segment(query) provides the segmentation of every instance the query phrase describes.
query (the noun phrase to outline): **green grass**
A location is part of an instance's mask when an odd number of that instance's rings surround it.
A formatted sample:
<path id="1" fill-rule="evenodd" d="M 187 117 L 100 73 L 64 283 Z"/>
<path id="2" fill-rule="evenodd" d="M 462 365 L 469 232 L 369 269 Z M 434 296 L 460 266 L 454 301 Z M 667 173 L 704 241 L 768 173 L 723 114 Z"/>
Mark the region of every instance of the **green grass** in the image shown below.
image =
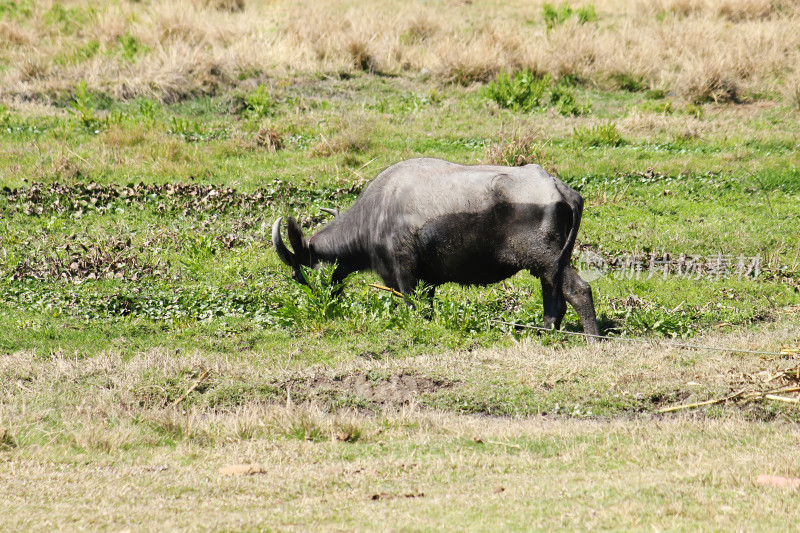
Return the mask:
<path id="1" fill-rule="evenodd" d="M 219 528 L 257 529 L 265 523 L 243 499 L 257 493 L 280 513 L 271 524 L 301 527 L 448 529 L 528 529 L 532 522 L 544 528 L 672 526 L 692 529 L 740 524 L 740 501 L 792 515 L 786 494 L 768 495 L 751 486 L 756 470 L 789 475 L 795 431 L 777 421 L 799 419 L 792 404 L 722 405 L 704 409 L 695 417 L 651 420 L 657 407 L 726 396 L 741 386 L 741 377 L 785 369 L 797 361 L 674 348 L 659 342 L 676 339 L 773 352 L 797 343 L 800 169 L 797 110 L 779 106 L 688 106 L 646 93 L 622 78 L 620 91 L 601 91 L 566 82 L 549 84 L 535 112 L 490 100 L 484 88 L 430 85 L 411 79 L 359 74 L 349 79 L 268 80 L 245 89 L 168 104 L 142 99 L 125 102 L 90 90 L 81 82 L 53 106 L 4 105 L 0 111 L 0 208 L 0 477 L 9 489 L 45 511 L 28 516 L 0 507 L 0 529 L 36 529 L 51 514 L 66 528 L 80 524 L 92 504 L 129 511 L 131 519 L 112 513 L 96 523 L 120 528 L 153 522 L 143 506 L 153 498 L 180 495 L 171 527 L 194 527 L 189 515 Z M 587 347 L 580 337 L 517 330 L 494 320 L 542 325 L 540 282 L 524 272 L 492 287 L 442 286 L 431 304 L 418 293 L 416 308 L 367 284 L 381 281 L 371 272 L 352 275 L 336 298 L 328 269 L 309 273 L 311 289 L 294 284 L 271 246 L 271 225 L 278 216 L 295 215 L 308 235 L 330 220 L 320 207 L 347 208 L 381 168 L 417 155 L 465 162 L 539 163 L 581 192 L 586 200 L 578 248 L 606 259 L 628 255 L 661 260 L 687 254 L 703 262 L 759 260 L 759 273 L 687 276 L 617 268 L 593 276 L 592 285 L 602 331 L 613 336 L 643 336 L 653 344 Z M 268 477 L 218 481 L 215 471 L 225 464 L 254 461 L 270 464 Z M 45 496 L 63 482 L 74 488 L 64 499 L 40 500 L 22 480 L 41 480 Z M 124 498 L 108 468 L 137 482 L 138 503 Z M 186 494 L 219 504 L 212 518 L 207 509 L 185 511 Z M 57 23 L 68 32 L 82 12 L 63 11 Z M 122 40 L 120 52 L 137 61 L 136 43 Z M 570 308 L 563 327 L 580 332 L 579 319 Z M 762 519 L 778 528 L 780 519 L 764 510 Z M 53 463 L 59 466 L 55 479 L 40 466 Z M 568 110 L 589 101 L 591 114 Z M 731 454 L 746 454 L 753 462 L 729 461 Z M 398 513 L 411 518 L 402 523 L 383 520 Z M 714 516 L 708 505 L 734 509 Z"/>
<path id="2" fill-rule="evenodd" d="M 385 165 L 407 156 L 428 155 L 469 162 L 488 157 L 492 142 L 504 142 L 502 161 L 540 161 L 585 195 L 587 205 L 579 241 L 606 255 L 681 253 L 761 260 L 764 272 L 753 281 L 674 280 L 669 291 L 661 290 L 661 279 L 633 280 L 602 279 L 595 284 L 599 316 L 609 331 L 690 336 L 715 323 L 748 324 L 768 308 L 796 303 L 792 282 L 797 277 L 798 162 L 790 124 L 768 109 L 745 125 L 752 134 L 689 139 L 674 135 L 663 138 L 620 133 L 614 121 L 565 129 L 556 115 L 546 118 L 556 127 L 550 136 L 504 137 L 494 128 L 507 118 L 501 114 L 478 127 L 473 119 L 487 112 L 480 93 L 454 87 L 427 97 L 421 89 L 404 89 L 389 81 L 366 76 L 347 82 L 319 82 L 339 110 L 320 104 L 320 91 L 260 86 L 244 96 L 195 99 L 165 107 L 148 100 L 110 104 L 78 83 L 67 115 L 20 113 L 7 108 L 2 112 L 4 146 L 14 157 L 0 170 L 6 185 L 0 203 L 7 229 L 2 240 L 3 316 L 46 314 L 48 323 L 81 322 L 88 337 L 95 328 L 125 329 L 124 322 L 137 321 L 160 342 L 178 342 L 182 331 L 229 318 L 245 321 L 264 338 L 309 328 L 321 331 L 363 331 L 363 323 L 391 338 L 411 319 L 433 346 L 452 347 L 496 343 L 508 335 L 491 318 L 535 324 L 540 318 L 538 284 L 521 274 L 501 290 L 447 288 L 439 292 L 431 322 L 413 313 L 407 318 L 396 301 L 360 288 L 372 276 L 363 274 L 351 281 L 334 317 L 302 305 L 303 295 L 283 279 L 282 268 L 269 247 L 271 221 L 280 214 L 298 215 L 307 227 L 317 227 L 327 219 L 318 207 L 348 207 L 366 182 Z M 9 352 L 42 344 L 81 343 L 73 328 L 47 327 L 48 333 L 11 336 L 3 344 Z M 620 120 L 629 112 L 630 92 L 597 96 L 599 117 Z M 722 285 L 749 297 L 732 299 L 722 310 L 707 306 Z M 282 150 L 265 150 L 254 139 L 265 124 L 281 142 Z M 630 312 L 614 302 L 632 293 L 648 299 L 649 309 Z M 354 84 L 362 94 L 378 103 L 366 107 L 346 89 Z M 359 124 L 346 117 L 345 110 L 356 108 L 361 115 Z M 459 116 L 461 120 L 441 131 L 444 119 Z M 570 313 L 567 326 L 575 327 L 575 316 Z M 773 135 L 764 129 L 779 124 Z"/>

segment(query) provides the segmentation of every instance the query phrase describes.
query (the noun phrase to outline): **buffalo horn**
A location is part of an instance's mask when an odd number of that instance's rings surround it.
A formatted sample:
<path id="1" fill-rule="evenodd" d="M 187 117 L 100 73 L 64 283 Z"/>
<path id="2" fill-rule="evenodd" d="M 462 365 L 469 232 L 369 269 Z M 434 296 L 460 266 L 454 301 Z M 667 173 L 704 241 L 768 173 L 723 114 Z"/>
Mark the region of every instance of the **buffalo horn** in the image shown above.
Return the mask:
<path id="1" fill-rule="evenodd" d="M 272 230 L 272 238 L 275 249 L 280 259 L 288 266 L 293 266 L 294 260 L 294 256 L 288 249 L 283 242 L 280 229 L 282 217 L 279 217 L 274 224 Z"/>
<path id="2" fill-rule="evenodd" d="M 331 215 L 335 217 L 339 216 L 339 213 L 338 209 L 324 208 L 320 208 L 320 210 Z"/>

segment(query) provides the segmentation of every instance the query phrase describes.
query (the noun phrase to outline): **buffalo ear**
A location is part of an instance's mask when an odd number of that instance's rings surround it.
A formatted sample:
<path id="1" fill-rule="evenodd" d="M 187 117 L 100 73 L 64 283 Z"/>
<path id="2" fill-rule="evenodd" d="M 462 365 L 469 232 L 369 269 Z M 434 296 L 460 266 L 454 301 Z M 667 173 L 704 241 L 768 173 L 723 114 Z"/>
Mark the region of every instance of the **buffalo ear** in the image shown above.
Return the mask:
<path id="1" fill-rule="evenodd" d="M 290 243 L 294 251 L 298 264 L 308 266 L 310 266 L 310 252 L 307 240 L 304 238 L 303 233 L 299 225 L 293 217 L 289 217 L 287 225 L 287 231 Z"/>

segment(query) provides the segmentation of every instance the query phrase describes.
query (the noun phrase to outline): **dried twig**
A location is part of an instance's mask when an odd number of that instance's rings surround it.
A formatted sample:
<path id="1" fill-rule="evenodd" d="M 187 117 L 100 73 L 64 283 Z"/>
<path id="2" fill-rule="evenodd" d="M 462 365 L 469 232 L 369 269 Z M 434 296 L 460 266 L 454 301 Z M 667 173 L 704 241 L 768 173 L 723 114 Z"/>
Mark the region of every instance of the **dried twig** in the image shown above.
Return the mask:
<path id="1" fill-rule="evenodd" d="M 377 284 L 368 284 L 368 286 L 381 290 L 389 292 L 398 297 L 404 298 L 405 296 L 404 294 L 392 288 Z"/>
<path id="2" fill-rule="evenodd" d="M 800 401 L 800 397 L 791 398 L 787 397 L 770 394 L 765 394 L 764 398 L 772 400 L 780 401 L 788 403 L 798 404 Z"/>
<path id="3" fill-rule="evenodd" d="M 497 441 L 487 440 L 486 443 L 489 444 L 498 445 L 508 447 L 510 448 L 521 449 L 521 446 L 518 445 L 513 443 L 508 443 Z"/>
<path id="4" fill-rule="evenodd" d="M 34 392 L 32 390 L 24 386 L 20 381 L 16 381 L 15 384 L 18 388 L 26 392 L 30 393 Z"/>
<path id="5" fill-rule="evenodd" d="M 766 399 L 781 401 L 788 403 L 800 404 L 800 397 L 794 398 L 779 396 L 779 394 L 796 393 L 800 393 L 800 386 L 789 386 L 765 391 L 753 390 L 748 391 L 748 386 L 731 395 L 721 398 L 694 403 L 663 408 L 656 411 L 658 413 L 665 413 L 694 408 L 718 404 L 733 400 L 739 401 L 743 403 Z"/>
<path id="6" fill-rule="evenodd" d="M 658 410 L 657 413 L 664 413 L 693 408 L 723 403 L 736 398 L 740 396 L 748 390 L 745 388 L 727 397 L 700 402 L 664 408 Z"/>
<path id="7" fill-rule="evenodd" d="M 770 390 L 763 393 L 765 394 L 778 394 L 785 393 L 800 392 L 800 386 L 791 386 L 793 387 L 778 388 L 780 389 Z"/>
<path id="8" fill-rule="evenodd" d="M 86 164 L 91 168 L 94 168 L 91 162 L 88 161 L 84 158 L 70 149 L 68 147 L 67 150 L 68 152 L 76 157 Z"/>
<path id="9" fill-rule="evenodd" d="M 210 374 L 211 370 L 206 368 L 199 377 L 187 390 L 183 395 L 170 404 L 170 407 L 174 407 L 179 403 L 187 398 L 191 392 L 195 390 L 201 383 L 207 379 Z"/>

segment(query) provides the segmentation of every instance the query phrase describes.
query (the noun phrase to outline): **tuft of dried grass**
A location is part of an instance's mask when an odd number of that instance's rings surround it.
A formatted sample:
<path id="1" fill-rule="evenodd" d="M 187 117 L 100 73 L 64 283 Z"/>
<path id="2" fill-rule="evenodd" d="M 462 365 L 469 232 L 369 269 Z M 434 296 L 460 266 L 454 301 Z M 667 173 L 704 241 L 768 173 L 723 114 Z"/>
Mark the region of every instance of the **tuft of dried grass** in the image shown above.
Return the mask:
<path id="1" fill-rule="evenodd" d="M 32 40 L 30 33 L 18 25 L 12 24 L 3 20 L 0 24 L 0 42 L 16 45 L 28 45 Z"/>
<path id="2" fill-rule="evenodd" d="M 797 72 L 788 78 L 784 90 L 785 98 L 796 108 L 800 109 L 800 72 Z"/>
<path id="3" fill-rule="evenodd" d="M 24 82 L 36 82 L 46 79 L 50 70 L 48 63 L 43 60 L 40 56 L 33 55 L 23 58 L 18 71 L 19 79 Z"/>
<path id="4" fill-rule="evenodd" d="M 118 3 L 107 0 L 97 4 L 89 16 L 91 23 L 77 33 L 60 32 L 44 15 L 49 6 L 38 6 L 28 22 L 19 25 L 0 21 L 0 39 L 7 45 L 4 56 L 9 67 L 0 74 L 5 93 L 27 96 L 68 90 L 77 80 L 86 79 L 90 89 L 123 98 L 146 96 L 172 101 L 196 94 L 213 94 L 239 83 L 239 75 L 253 72 L 277 77 L 287 72 L 337 74 L 353 72 L 390 73 L 428 70 L 438 82 L 466 85 L 491 80 L 500 70 L 513 71 L 524 68 L 556 77 L 570 75 L 585 82 L 618 87 L 634 85 L 663 87 L 693 100 L 740 101 L 747 92 L 758 92 L 766 84 L 780 84 L 800 61 L 800 4 L 786 0 L 658 0 L 620 5 L 619 0 L 597 0 L 598 22 L 581 24 L 571 19 L 546 32 L 538 5 L 413 5 L 395 1 L 352 3 L 340 0 L 313 7 L 282 2 L 262 6 L 240 0 L 186 0 Z M 142 47 L 134 62 L 111 52 L 64 63 L 55 58 L 73 57 L 91 38 L 105 51 L 112 51 L 124 35 L 130 35 Z"/>
<path id="5" fill-rule="evenodd" d="M 403 44 L 412 45 L 417 45 L 432 41 L 442 30 L 441 24 L 431 12 L 420 12 L 409 20 L 405 21 L 405 27 L 400 35 L 400 39 Z"/>
<path id="6" fill-rule="evenodd" d="M 543 65 L 546 71 L 556 77 L 573 76 L 579 79 L 591 78 L 598 69 L 603 67 L 600 61 L 611 61 L 619 52 L 613 49 L 613 44 L 592 25 L 580 24 L 575 19 L 571 19 L 557 27 L 548 34 L 544 49 L 540 53 L 539 63 Z"/>
<path id="7" fill-rule="evenodd" d="M 244 11 L 246 3 L 245 0 L 195 0 L 195 4 L 200 8 L 210 9 L 234 13 Z"/>
<path id="8" fill-rule="evenodd" d="M 336 134 L 330 139 L 323 136 L 322 140 L 312 147 L 312 154 L 323 157 L 329 157 L 335 154 L 355 154 L 365 152 L 372 146 L 375 135 L 375 126 L 364 116 L 357 116 L 343 119 Z"/>
<path id="9" fill-rule="evenodd" d="M 352 61 L 356 68 L 369 73 L 374 73 L 378 71 L 377 61 L 370 49 L 370 45 L 368 42 L 361 39 L 353 39 L 347 46 L 347 50 L 352 58 Z"/>
<path id="10" fill-rule="evenodd" d="M 77 163 L 74 159 L 64 155 L 62 155 L 52 163 L 52 174 L 62 181 L 70 182 L 86 174 L 81 165 Z"/>
<path id="11" fill-rule="evenodd" d="M 282 136 L 276 131 L 267 127 L 261 127 L 257 133 L 253 136 L 253 145 L 257 147 L 263 148 L 269 151 L 280 151 L 284 146 Z"/>
<path id="12" fill-rule="evenodd" d="M 507 24 L 493 23 L 486 22 L 471 35 L 452 31 L 435 46 L 438 64 L 433 67 L 439 78 L 446 83 L 452 83 L 465 86 L 475 82 L 488 82 L 502 70 L 513 72 L 532 65 L 531 71 L 539 72 L 532 62 L 528 47 L 523 37 Z"/>
<path id="13" fill-rule="evenodd" d="M 215 95 L 219 89 L 231 82 L 233 75 L 233 65 L 224 58 L 215 54 L 200 46 L 192 46 L 181 42 L 167 48 L 160 48 L 146 58 L 127 68 L 129 75 L 127 79 L 116 86 L 113 91 L 116 96 L 123 98 L 141 96 L 158 97 L 167 104 L 201 94 Z"/>
<path id="14" fill-rule="evenodd" d="M 16 437 L 12 434 L 11 430 L 5 427 L 0 423 L 0 451 L 9 450 L 18 447 L 18 443 Z M 2 422 L 1 418 L 0 422 Z"/>
<path id="15" fill-rule="evenodd" d="M 788 11 L 792 10 L 792 4 L 790 0 L 657 0 L 653 1 L 639 2 L 639 8 L 649 12 L 653 12 L 660 15 L 670 14 L 680 17 L 718 17 L 733 22 L 762 20 L 780 16 Z"/>
<path id="16" fill-rule="evenodd" d="M 707 60 L 702 60 L 692 64 L 682 77 L 682 84 L 681 91 L 687 100 L 694 103 L 703 103 L 712 101 L 716 103 L 734 103 L 739 101 L 739 84 L 737 80 L 721 62 L 718 58 Z"/>
<path id="17" fill-rule="evenodd" d="M 549 160 L 545 148 L 550 140 L 544 138 L 542 132 L 527 128 L 519 128 L 510 133 L 500 132 L 499 140 L 486 146 L 482 163 L 487 164 L 492 164 L 508 166 L 522 166 L 533 163 L 546 167 Z"/>
<path id="18" fill-rule="evenodd" d="M 774 0 L 720 0 L 716 2 L 706 2 L 706 9 L 711 10 L 717 15 L 733 22 L 766 19 L 779 14 L 783 6 L 783 2 Z"/>

